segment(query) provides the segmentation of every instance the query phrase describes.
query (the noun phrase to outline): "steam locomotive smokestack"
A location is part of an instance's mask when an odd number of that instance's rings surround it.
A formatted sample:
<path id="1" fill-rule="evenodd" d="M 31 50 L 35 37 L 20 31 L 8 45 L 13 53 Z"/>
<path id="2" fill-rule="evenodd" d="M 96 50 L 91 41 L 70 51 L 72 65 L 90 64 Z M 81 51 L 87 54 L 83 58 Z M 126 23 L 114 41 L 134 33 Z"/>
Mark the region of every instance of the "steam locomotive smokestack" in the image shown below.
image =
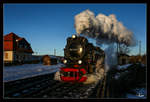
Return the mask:
<path id="1" fill-rule="evenodd" d="M 125 28 L 123 24 L 117 20 L 115 15 L 113 14 L 107 16 L 103 14 L 99 14 L 96 16 L 95 17 L 94 13 L 89 10 L 86 10 L 80 13 L 75 16 L 75 28 L 78 35 L 82 34 L 89 37 L 96 39 L 96 43 L 99 45 L 104 44 L 108 44 L 116 42 L 121 43 L 119 44 L 123 43 L 128 46 L 132 46 L 136 45 L 134 37 L 133 32 L 132 32 L 126 28 Z"/>

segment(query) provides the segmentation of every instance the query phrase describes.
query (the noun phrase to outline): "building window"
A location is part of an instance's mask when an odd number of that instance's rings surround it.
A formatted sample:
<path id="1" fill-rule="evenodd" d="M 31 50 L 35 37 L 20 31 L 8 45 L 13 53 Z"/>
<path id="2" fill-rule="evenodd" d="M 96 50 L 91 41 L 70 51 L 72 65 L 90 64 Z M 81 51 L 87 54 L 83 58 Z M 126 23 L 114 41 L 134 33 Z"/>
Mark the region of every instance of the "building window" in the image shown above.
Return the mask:
<path id="1" fill-rule="evenodd" d="M 5 58 L 8 59 L 8 53 L 5 53 Z"/>

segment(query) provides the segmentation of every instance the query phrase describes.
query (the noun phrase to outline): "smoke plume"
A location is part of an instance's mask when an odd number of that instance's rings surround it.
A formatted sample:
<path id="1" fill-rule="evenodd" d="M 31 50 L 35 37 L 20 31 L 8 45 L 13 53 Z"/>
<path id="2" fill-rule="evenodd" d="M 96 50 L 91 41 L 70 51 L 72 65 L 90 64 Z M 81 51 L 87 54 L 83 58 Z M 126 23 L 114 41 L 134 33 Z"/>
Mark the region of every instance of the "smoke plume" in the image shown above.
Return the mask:
<path id="1" fill-rule="evenodd" d="M 94 13 L 89 10 L 86 10 L 82 12 L 75 16 L 75 27 L 77 34 L 82 34 L 91 38 L 92 38 L 96 39 L 96 43 L 99 45 L 104 44 L 109 44 L 115 42 L 122 43 L 128 46 L 133 46 L 135 45 L 135 41 L 134 37 L 133 32 L 132 32 L 126 28 L 125 28 L 123 24 L 117 20 L 115 15 L 113 14 L 107 16 L 103 14 L 99 14 L 96 16 L 95 17 Z"/>

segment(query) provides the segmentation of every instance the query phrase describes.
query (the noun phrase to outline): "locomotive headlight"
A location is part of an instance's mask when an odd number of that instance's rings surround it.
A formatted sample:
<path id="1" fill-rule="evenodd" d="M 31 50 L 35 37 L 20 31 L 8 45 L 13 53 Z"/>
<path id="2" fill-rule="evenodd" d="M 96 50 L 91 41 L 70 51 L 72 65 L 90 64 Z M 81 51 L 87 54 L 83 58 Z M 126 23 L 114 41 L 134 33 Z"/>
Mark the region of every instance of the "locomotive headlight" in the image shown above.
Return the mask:
<path id="1" fill-rule="evenodd" d="M 83 62 L 80 60 L 79 59 L 78 64 L 81 64 Z"/>
<path id="2" fill-rule="evenodd" d="M 67 60 L 64 60 L 63 63 L 67 63 Z"/>
<path id="3" fill-rule="evenodd" d="M 79 50 L 80 54 L 83 50 L 83 49 L 82 46 Z"/>
<path id="4" fill-rule="evenodd" d="M 76 38 L 76 35 L 72 35 L 72 38 Z"/>

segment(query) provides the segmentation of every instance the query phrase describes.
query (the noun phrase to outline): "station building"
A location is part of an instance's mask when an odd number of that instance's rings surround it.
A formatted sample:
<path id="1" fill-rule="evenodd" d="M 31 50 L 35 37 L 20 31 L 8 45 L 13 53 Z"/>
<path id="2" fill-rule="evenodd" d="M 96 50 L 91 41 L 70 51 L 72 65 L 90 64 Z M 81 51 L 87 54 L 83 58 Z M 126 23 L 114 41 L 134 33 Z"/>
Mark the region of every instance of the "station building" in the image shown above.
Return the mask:
<path id="1" fill-rule="evenodd" d="M 130 56 L 126 54 L 119 54 L 118 57 L 118 64 L 121 65 L 128 64 L 130 61 Z"/>
<path id="2" fill-rule="evenodd" d="M 4 53 L 3 54 L 3 58 L 5 63 L 11 62 L 9 63 L 18 62 L 30 61 L 32 59 L 32 55 L 33 51 L 30 44 L 25 38 L 21 37 L 20 37 L 14 33 L 12 32 L 4 36 L 3 43 L 4 47 L 3 48 Z"/>

